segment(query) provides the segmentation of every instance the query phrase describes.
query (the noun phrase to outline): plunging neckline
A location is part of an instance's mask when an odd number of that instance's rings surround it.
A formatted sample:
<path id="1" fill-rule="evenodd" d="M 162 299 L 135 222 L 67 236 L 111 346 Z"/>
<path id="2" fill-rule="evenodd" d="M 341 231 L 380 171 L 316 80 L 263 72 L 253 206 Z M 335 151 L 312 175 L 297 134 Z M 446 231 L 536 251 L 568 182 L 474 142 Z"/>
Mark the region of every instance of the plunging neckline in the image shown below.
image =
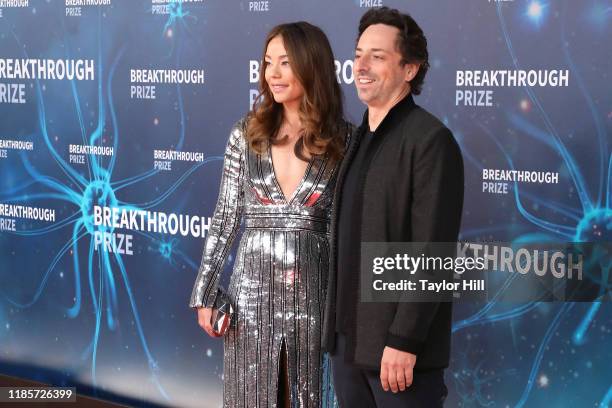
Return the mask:
<path id="1" fill-rule="evenodd" d="M 288 199 L 281 187 L 276 174 L 276 170 L 274 164 L 272 156 L 271 144 L 269 142 L 267 151 L 269 166 L 271 167 L 271 171 L 272 177 L 274 181 L 274 186 L 282 200 L 287 205 L 291 204 L 304 184 L 308 174 L 310 173 L 315 158 L 311 157 L 305 170 L 298 184 L 292 193 L 289 199 Z"/>

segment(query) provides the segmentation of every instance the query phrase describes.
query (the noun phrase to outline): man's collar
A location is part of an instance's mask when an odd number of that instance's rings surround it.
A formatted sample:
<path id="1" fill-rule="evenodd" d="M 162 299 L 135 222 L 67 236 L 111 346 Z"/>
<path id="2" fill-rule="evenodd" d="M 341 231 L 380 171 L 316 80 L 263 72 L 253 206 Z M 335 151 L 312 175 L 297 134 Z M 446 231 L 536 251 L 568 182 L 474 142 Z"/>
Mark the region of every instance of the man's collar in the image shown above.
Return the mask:
<path id="1" fill-rule="evenodd" d="M 411 93 L 408 93 L 404 98 L 391 108 L 382 121 L 379 125 L 374 133 L 380 133 L 385 128 L 388 123 L 393 123 L 398 118 L 404 117 L 410 110 L 416 106 Z M 369 128 L 368 115 L 369 111 L 367 108 L 363 116 L 362 122 L 359 129 L 360 133 L 367 131 Z"/>

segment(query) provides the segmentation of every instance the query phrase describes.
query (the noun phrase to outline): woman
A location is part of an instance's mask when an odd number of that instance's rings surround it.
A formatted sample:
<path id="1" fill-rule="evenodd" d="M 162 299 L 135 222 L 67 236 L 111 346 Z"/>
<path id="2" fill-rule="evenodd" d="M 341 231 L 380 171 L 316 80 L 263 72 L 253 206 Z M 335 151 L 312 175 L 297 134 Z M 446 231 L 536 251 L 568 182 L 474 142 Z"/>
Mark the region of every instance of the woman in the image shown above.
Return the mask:
<path id="1" fill-rule="evenodd" d="M 333 55 L 328 39 L 319 28 L 304 22 L 276 26 L 267 36 L 260 75 L 260 93 L 251 112 L 232 129 L 226 151 L 220 193 L 190 304 L 198 310 L 198 323 L 212 337 L 211 316 L 219 279 L 226 257 L 243 218 L 245 226 L 230 281 L 229 294 L 236 309 L 232 326 L 224 337 L 224 407 L 300 406 L 317 407 L 321 406 L 322 376 L 321 328 L 329 258 L 328 229 L 336 172 L 350 128 L 343 118 L 341 91 L 336 79 Z"/>

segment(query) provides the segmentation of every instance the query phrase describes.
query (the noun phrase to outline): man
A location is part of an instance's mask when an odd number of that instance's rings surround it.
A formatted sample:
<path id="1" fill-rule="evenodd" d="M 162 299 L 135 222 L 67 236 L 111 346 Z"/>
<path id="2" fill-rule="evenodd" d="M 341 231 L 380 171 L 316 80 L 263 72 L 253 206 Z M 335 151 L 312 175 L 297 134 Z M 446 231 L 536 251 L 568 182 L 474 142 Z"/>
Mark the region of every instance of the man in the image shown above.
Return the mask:
<path id="1" fill-rule="evenodd" d="M 447 394 L 444 377 L 450 354 L 451 302 L 423 303 L 411 302 L 367 303 L 359 301 L 360 242 L 454 242 L 458 238 L 463 200 L 463 165 L 460 151 L 450 131 L 437 119 L 414 103 L 412 95 L 418 95 L 428 68 L 427 42 L 421 29 L 411 17 L 396 10 L 384 7 L 368 11 L 361 19 L 354 63 L 354 76 L 359 99 L 367 105 L 361 126 L 352 138 L 339 174 L 331 230 L 331 260 L 324 330 L 324 346 L 331 353 L 335 388 L 341 407 L 441 407 Z"/>

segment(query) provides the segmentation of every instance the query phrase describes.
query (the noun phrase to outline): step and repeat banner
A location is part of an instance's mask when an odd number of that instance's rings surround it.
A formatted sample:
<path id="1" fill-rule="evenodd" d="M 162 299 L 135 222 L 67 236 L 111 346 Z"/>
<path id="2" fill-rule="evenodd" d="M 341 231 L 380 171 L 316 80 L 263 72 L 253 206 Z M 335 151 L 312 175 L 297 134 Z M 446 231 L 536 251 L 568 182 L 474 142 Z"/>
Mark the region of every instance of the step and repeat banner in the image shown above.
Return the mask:
<path id="1" fill-rule="evenodd" d="M 334 48 L 338 81 L 343 85 L 348 119 L 358 123 L 364 110 L 354 91 L 352 65 L 358 20 L 368 8 L 386 5 L 411 13 L 428 37 L 431 68 L 416 102 L 438 116 L 453 132 L 463 151 L 466 181 L 461 238 L 469 241 L 538 242 L 608 242 L 612 235 L 612 165 L 611 6 L 608 1 L 484 0 L 446 1 L 334 0 L 184 0 L 0 0 L 0 372 L 56 385 L 75 385 L 88 394 L 169 406 L 216 407 L 222 405 L 222 342 L 206 337 L 188 303 L 217 196 L 224 148 L 231 126 L 247 112 L 257 93 L 260 58 L 266 32 L 277 23 L 305 20 L 324 28 Z M 505 303 L 493 301 L 457 304 L 454 314 L 452 363 L 446 374 L 449 406 L 473 407 L 608 406 L 612 398 L 612 310 L 609 303 Z M 115 229 L 101 223 L 106 211 L 116 211 L 122 224 Z M 610 255 L 601 259 L 601 269 L 609 273 Z M 325 405 L 335 406 L 332 394 Z"/>

